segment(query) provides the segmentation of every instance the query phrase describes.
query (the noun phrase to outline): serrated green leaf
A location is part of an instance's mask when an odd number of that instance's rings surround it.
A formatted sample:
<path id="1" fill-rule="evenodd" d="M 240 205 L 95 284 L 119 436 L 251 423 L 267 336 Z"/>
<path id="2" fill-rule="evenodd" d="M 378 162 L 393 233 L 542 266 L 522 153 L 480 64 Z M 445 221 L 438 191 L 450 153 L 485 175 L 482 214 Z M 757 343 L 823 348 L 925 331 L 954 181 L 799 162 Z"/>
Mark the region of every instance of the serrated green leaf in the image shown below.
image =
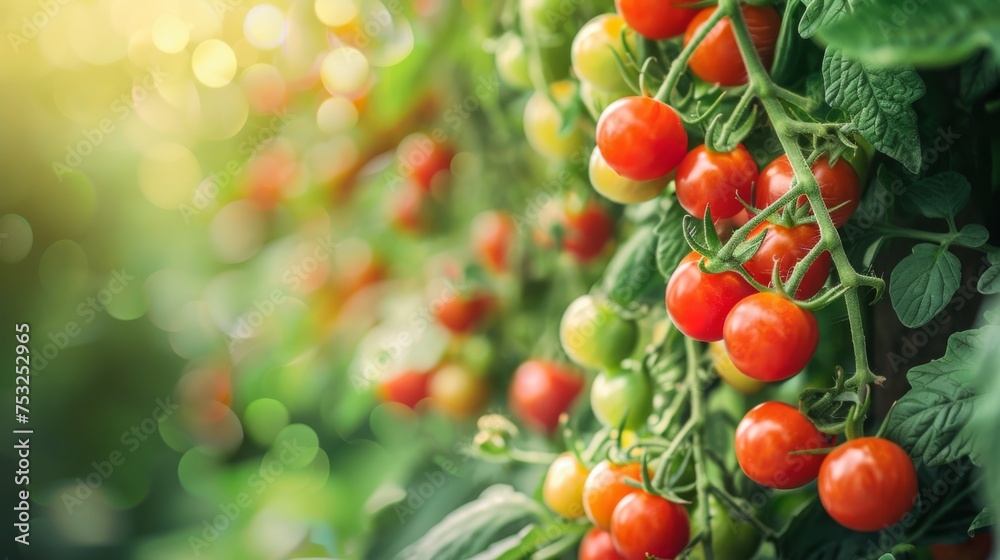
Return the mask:
<path id="1" fill-rule="evenodd" d="M 959 287 L 961 276 L 961 266 L 958 258 L 938 245 L 930 244 L 918 244 L 913 249 L 912 254 L 902 259 L 891 273 L 889 291 L 892 304 L 902 323 L 911 328 L 919 327 L 927 323 L 945 307 Z"/>
<path id="2" fill-rule="evenodd" d="M 1000 84 L 1000 57 L 988 50 L 984 51 L 963 63 L 960 69 L 961 81 L 961 96 L 963 100 L 970 102 L 980 99 Z"/>
<path id="3" fill-rule="evenodd" d="M 979 247 L 985 244 L 989 239 L 989 231 L 983 226 L 979 224 L 968 224 L 961 229 L 958 235 L 955 239 L 956 242 L 968 247 Z"/>
<path id="4" fill-rule="evenodd" d="M 882 68 L 847 58 L 841 53 L 828 47 L 823 62 L 823 73 L 826 90 L 826 101 L 832 107 L 844 111 L 863 137 L 877 149 L 900 162 L 911 172 L 917 172 L 921 165 L 921 154 L 916 115 L 911 105 L 925 94 L 925 89 L 922 79 L 911 67 Z"/>
<path id="5" fill-rule="evenodd" d="M 959 173 L 949 171 L 916 181 L 907 189 L 902 199 L 902 205 L 904 209 L 913 214 L 917 214 L 932 218 L 950 219 L 968 204 L 971 191 L 971 186 L 966 178 Z"/>
<path id="6" fill-rule="evenodd" d="M 821 28 L 829 26 L 848 16 L 854 11 L 855 7 L 861 4 L 862 0 L 804 0 L 806 9 L 799 25 L 799 33 L 805 38 L 813 37 Z"/>
<path id="7" fill-rule="evenodd" d="M 966 457 L 976 461 L 981 452 L 979 436 L 969 425 L 980 399 L 977 389 L 969 382 L 980 363 L 982 354 L 986 347 L 988 327 L 956 333 L 949 338 L 946 353 L 942 358 L 911 368 L 907 376 L 912 389 L 897 402 L 889 419 L 886 433 L 888 437 L 902 446 L 915 458 L 930 466 L 942 465 Z"/>
<path id="8" fill-rule="evenodd" d="M 992 511 L 988 506 L 979 513 L 973 521 L 968 530 L 968 534 L 970 537 L 974 535 L 977 530 L 995 525 L 995 520 Z"/>
<path id="9" fill-rule="evenodd" d="M 657 238 L 656 259 L 657 267 L 664 280 L 668 280 L 679 263 L 690 251 L 682 233 L 685 211 L 678 205 L 674 205 L 666 211 L 661 220 L 654 230 Z"/>
<path id="10" fill-rule="evenodd" d="M 994 265 L 987 269 L 980 278 L 977 285 L 977 290 L 983 294 L 993 294 L 1000 293 L 1000 266 Z"/>
<path id="11" fill-rule="evenodd" d="M 545 518 L 546 514 L 539 504 L 527 495 L 517 492 L 509 486 L 499 485 L 489 488 L 477 499 L 458 508 L 430 530 L 425 536 L 399 553 L 396 558 L 400 560 L 423 560 L 431 557 L 437 560 L 464 560 L 487 549 L 493 542 L 509 536 L 534 520 Z"/>
<path id="12" fill-rule="evenodd" d="M 954 0 L 942 1 L 920 0 L 880 0 L 858 4 L 849 16 L 838 18 L 818 33 L 831 46 L 861 60 L 884 66 L 899 65 L 948 66 L 962 61 L 981 48 L 997 49 L 996 43 L 1000 37 L 1000 4 L 994 0 Z"/>
<path id="13" fill-rule="evenodd" d="M 601 291 L 613 302 L 623 308 L 631 309 L 641 302 L 638 297 L 645 293 L 651 284 L 663 282 L 658 274 L 657 257 L 658 239 L 651 224 L 638 227 L 625 243 L 617 250 L 606 268 L 600 286 Z"/>

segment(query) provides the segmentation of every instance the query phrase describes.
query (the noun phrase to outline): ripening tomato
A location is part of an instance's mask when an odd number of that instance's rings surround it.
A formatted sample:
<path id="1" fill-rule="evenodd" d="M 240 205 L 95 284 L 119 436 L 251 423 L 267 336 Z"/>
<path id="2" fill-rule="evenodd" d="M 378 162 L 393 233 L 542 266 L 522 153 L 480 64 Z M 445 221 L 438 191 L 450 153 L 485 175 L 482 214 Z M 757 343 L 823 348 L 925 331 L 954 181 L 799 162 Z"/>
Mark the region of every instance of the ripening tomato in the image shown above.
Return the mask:
<path id="1" fill-rule="evenodd" d="M 451 162 L 454 156 L 454 152 L 448 145 L 436 141 L 426 134 L 415 133 L 406 137 L 400 142 L 397 152 L 397 156 L 400 175 L 409 179 L 427 193 L 439 188 L 443 188 L 447 183 Z"/>
<path id="2" fill-rule="evenodd" d="M 918 488 L 917 474 L 911 459 L 900 446 L 884 438 L 864 437 L 845 442 L 828 455 L 819 472 L 818 492 L 822 504 L 830 516 L 840 524 L 852 530 L 866 532 L 883 530 L 902 520 L 912 507 L 917 496 Z"/>
<path id="3" fill-rule="evenodd" d="M 738 144 L 732 152 L 713 152 L 703 145 L 698 146 L 688 153 L 677 168 L 675 184 L 678 201 L 685 210 L 694 216 L 700 218 L 704 216 L 706 207 L 710 208 L 713 219 L 731 218 L 745 209 L 740 200 L 750 205 L 753 185 L 758 176 L 758 167 L 750 153 L 742 144 Z"/>
<path id="4" fill-rule="evenodd" d="M 618 428 L 624 424 L 625 429 L 634 430 L 644 425 L 652 409 L 652 389 L 650 380 L 646 373 L 625 371 L 614 369 L 598 374 L 592 383 L 590 395 L 591 406 L 596 418 L 607 427 Z"/>
<path id="5" fill-rule="evenodd" d="M 411 370 L 405 370 L 381 381 L 377 391 L 379 398 L 385 402 L 394 402 L 402 404 L 412 409 L 416 407 L 417 403 L 430 396 L 430 381 L 433 373 L 427 371 Z"/>
<path id="6" fill-rule="evenodd" d="M 589 178 L 595 190 L 609 200 L 622 204 L 631 204 L 643 202 L 654 199 L 665 190 L 673 174 L 661 178 L 648 181 L 636 181 L 622 177 L 611 168 L 604 159 L 599 149 L 595 148 L 590 159 L 589 170 Z"/>
<path id="7" fill-rule="evenodd" d="M 807 223 L 788 228 L 782 224 L 763 222 L 751 231 L 749 239 L 767 230 L 762 244 L 755 255 L 743 265 L 746 270 L 757 282 L 767 286 L 772 286 L 773 269 L 776 262 L 782 282 L 787 282 L 791 275 L 794 267 L 814 248 L 821 238 L 819 227 L 814 223 Z M 829 275 L 831 264 L 830 252 L 823 252 L 813 263 L 803 277 L 795 294 L 796 299 L 805 300 L 817 294 L 824 285 Z"/>
<path id="8" fill-rule="evenodd" d="M 550 93 L 556 104 L 542 92 L 538 91 L 532 94 L 525 106 L 524 121 L 524 132 L 529 145 L 542 156 L 549 159 L 559 160 L 568 158 L 583 147 L 584 137 L 582 130 L 574 124 L 563 134 L 563 115 L 560 109 L 568 106 L 576 95 L 576 86 L 572 81 L 564 80 L 555 82 L 550 85 Z"/>
<path id="9" fill-rule="evenodd" d="M 712 359 L 713 367 L 719 376 L 724 381 L 741 393 L 746 395 L 755 394 L 765 387 L 765 383 L 752 378 L 739 371 L 733 363 L 727 351 L 723 342 L 719 341 L 709 343 L 709 352 Z"/>
<path id="10" fill-rule="evenodd" d="M 579 372 L 554 363 L 540 360 L 531 360 L 524 363 L 515 371 L 509 390 L 509 406 L 515 414 L 524 424 L 538 431 L 551 432 L 558 428 L 560 415 L 567 412 L 584 386 L 584 378 Z"/>
<path id="11" fill-rule="evenodd" d="M 670 319 L 679 330 L 690 338 L 708 342 L 722 340 L 726 317 L 739 301 L 758 292 L 737 273 L 729 271 L 718 274 L 703 273 L 699 267 L 700 255 L 694 251 L 683 259 L 669 280 L 666 291 L 666 306 Z"/>
<path id="12" fill-rule="evenodd" d="M 993 538 L 990 530 L 984 530 L 977 533 L 971 538 L 964 543 L 952 544 L 937 544 L 931 545 L 930 549 L 934 560 L 988 560 L 993 550 Z"/>
<path id="13" fill-rule="evenodd" d="M 779 489 L 798 488 L 816 479 L 826 455 L 790 455 L 796 451 L 825 448 L 832 445 L 836 439 L 821 432 L 796 408 L 782 402 L 765 402 L 751 409 L 740 422 L 735 432 L 735 453 L 740 466 L 749 478 L 762 485 Z"/>
<path id="14" fill-rule="evenodd" d="M 634 52 L 636 48 L 636 35 L 632 30 L 625 27 L 625 22 L 618 14 L 601 14 L 592 19 L 581 28 L 572 42 L 571 53 L 572 66 L 575 73 L 580 80 L 591 84 L 603 90 L 610 91 L 621 89 L 625 84 L 619 68 L 619 62 L 627 59 L 625 44 Z"/>
<path id="15" fill-rule="evenodd" d="M 622 177 L 638 181 L 647 181 L 662 178 L 675 169 L 687 153 L 687 133 L 677 112 L 667 104 L 649 97 L 630 96 L 617 100 L 605 109 L 597 123 L 597 145 L 609 166 Z"/>
<path id="16" fill-rule="evenodd" d="M 726 16 L 710 30 L 704 39 L 695 49 L 689 61 L 689 67 L 693 73 L 706 82 L 718 84 L 725 87 L 738 86 L 748 83 L 747 70 L 739 50 L 730 19 Z M 781 24 L 781 16 L 772 8 L 747 5 L 741 5 L 741 11 L 748 27 L 755 49 L 765 68 L 769 68 L 773 60 Z M 689 44 L 702 26 L 712 15 L 718 7 L 713 6 L 704 9 L 695 16 L 686 29 L 684 41 L 685 47 Z"/>
<path id="17" fill-rule="evenodd" d="M 500 273 L 506 271 L 509 265 L 508 261 L 515 241 L 517 227 L 513 218 L 506 212 L 495 210 L 487 210 L 474 217 L 471 224 L 471 243 L 478 261 L 484 268 L 493 273 Z"/>
<path id="18" fill-rule="evenodd" d="M 616 9 L 630 27 L 643 36 L 650 39 L 661 40 L 669 39 L 683 34 L 688 25 L 698 14 L 698 9 L 681 7 L 685 4 L 696 3 L 696 0 L 616 0 Z"/>
<path id="19" fill-rule="evenodd" d="M 497 70 L 501 80 L 511 87 L 519 89 L 529 89 L 532 85 L 529 72 L 527 52 L 523 41 L 516 33 L 508 32 L 497 38 L 495 54 Z"/>
<path id="20" fill-rule="evenodd" d="M 641 481 L 641 463 L 630 463 L 617 465 L 606 460 L 597 464 L 591 471 L 586 480 L 583 491 L 583 505 L 587 518 L 596 526 L 605 530 L 610 530 L 612 515 L 616 507 L 625 496 L 637 492 L 642 492 L 639 488 L 627 484 L 625 480 Z"/>
<path id="21" fill-rule="evenodd" d="M 563 350 L 577 364 L 593 368 L 616 367 L 635 350 L 639 334 L 639 330 L 636 322 L 619 317 L 608 303 L 589 295 L 583 295 L 574 300 L 566 309 L 560 323 L 560 339 Z"/>
<path id="22" fill-rule="evenodd" d="M 830 214 L 834 224 L 838 227 L 844 225 L 859 206 L 861 195 L 861 185 L 857 172 L 846 159 L 840 158 L 832 167 L 827 156 L 823 156 L 814 163 L 811 169 L 818 183 L 822 198 L 827 207 L 831 210 Z M 766 166 L 759 177 L 755 193 L 754 206 L 759 209 L 763 209 L 777 200 L 789 190 L 794 174 L 792 166 L 786 154 L 782 155 Z M 807 204 L 807 197 L 803 195 L 798 198 L 797 204 L 801 206 Z"/>
<path id="23" fill-rule="evenodd" d="M 584 536 L 579 547 L 578 560 L 623 560 L 621 556 L 614 547 L 611 534 L 607 531 L 594 527 Z"/>
<path id="24" fill-rule="evenodd" d="M 568 200 L 554 199 L 541 210 L 539 216 L 539 228 L 536 232 L 536 239 L 542 246 L 551 246 L 553 242 L 552 232 L 558 227 L 561 233 L 563 249 L 581 262 L 587 262 L 599 256 L 602 252 L 614 233 L 614 223 L 611 217 L 603 207 L 593 200 L 585 202 L 572 198 Z"/>
<path id="25" fill-rule="evenodd" d="M 640 491 L 623 498 L 614 511 L 610 530 L 615 547 L 625 560 L 645 560 L 650 557 L 666 559 L 673 559 L 685 549 L 690 539 L 690 522 L 687 512 L 682 505 L 657 496 Z"/>
<path id="26" fill-rule="evenodd" d="M 723 337 L 730 357 L 737 368 L 748 376 L 761 381 L 772 382 L 787 379 L 802 370 L 811 359 L 818 345 L 819 331 L 818 324 L 812 312 L 802 308 L 786 297 L 767 292 L 760 292 L 744 299 L 734 306 L 725 320 Z"/>
<path id="27" fill-rule="evenodd" d="M 583 517 L 584 513 L 582 500 L 584 485 L 590 471 L 582 464 L 573 452 L 564 452 L 555 459 L 548 469 L 542 488 L 543 501 L 553 512 L 566 519 L 577 519 Z"/>
<path id="28" fill-rule="evenodd" d="M 467 295 L 454 294 L 435 303 L 434 310 L 437 321 L 452 333 L 459 334 L 468 334 L 479 326 L 494 307 L 494 296 L 480 292 Z"/>
<path id="29" fill-rule="evenodd" d="M 429 394 L 432 404 L 454 418 L 463 419 L 471 417 L 480 411 L 486 405 L 489 395 L 489 386 L 484 376 L 461 365 L 451 364 L 437 370 L 429 382 Z"/>

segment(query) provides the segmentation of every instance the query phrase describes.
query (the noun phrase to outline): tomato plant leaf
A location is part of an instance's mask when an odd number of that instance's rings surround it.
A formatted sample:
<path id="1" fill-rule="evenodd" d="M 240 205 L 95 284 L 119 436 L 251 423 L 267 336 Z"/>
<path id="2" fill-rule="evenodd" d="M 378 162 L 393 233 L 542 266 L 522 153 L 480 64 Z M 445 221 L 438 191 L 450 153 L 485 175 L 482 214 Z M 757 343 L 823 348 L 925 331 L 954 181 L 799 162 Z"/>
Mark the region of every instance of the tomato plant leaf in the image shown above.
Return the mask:
<path id="1" fill-rule="evenodd" d="M 644 294 L 652 283 L 659 282 L 657 263 L 658 240 L 652 225 L 645 225 L 636 229 L 626 242 L 617 250 L 608 265 L 601 282 L 600 289 L 613 302 L 622 308 L 629 309 L 636 307 L 636 302 L 641 303 L 640 296 Z"/>
<path id="2" fill-rule="evenodd" d="M 437 560 L 464 560 L 487 549 L 492 543 L 507 536 L 534 520 L 544 519 L 546 514 L 543 508 L 530 497 L 504 485 L 498 485 L 489 488 L 477 499 L 458 508 L 427 532 L 425 536 L 399 553 L 397 560 L 419 560 L 430 558 Z"/>
<path id="3" fill-rule="evenodd" d="M 976 517 L 973 521 L 968 530 L 968 534 L 970 537 L 974 535 L 977 530 L 995 525 L 995 521 L 992 510 L 988 507 L 985 507 Z"/>
<path id="4" fill-rule="evenodd" d="M 908 327 L 913 328 L 919 327 L 927 323 L 945 307 L 959 287 L 961 276 L 961 266 L 957 257 L 939 245 L 923 243 L 915 246 L 912 253 L 901 260 L 891 274 L 889 291 L 892 304 L 901 322 Z"/>
<path id="5" fill-rule="evenodd" d="M 816 497 L 797 512 L 788 524 L 781 532 L 777 541 L 778 558 L 785 560 L 838 560 L 842 558 L 863 558 L 867 556 L 865 549 L 871 534 L 852 531 L 835 522 L 826 512 Z"/>
<path id="6" fill-rule="evenodd" d="M 909 451 L 911 456 L 930 466 L 938 466 L 966 457 L 976 461 L 982 450 L 978 436 L 969 426 L 980 398 L 976 389 L 970 382 L 987 346 L 986 336 L 989 327 L 956 333 L 949 338 L 946 353 L 942 358 L 912 368 L 906 377 L 912 388 L 897 402 L 888 421 L 886 435 Z"/>
<path id="7" fill-rule="evenodd" d="M 683 226 L 685 212 L 679 204 L 675 204 L 666 211 L 661 220 L 654 230 L 657 238 L 656 261 L 658 269 L 665 280 L 669 278 L 683 257 L 689 253 L 690 249 L 681 233 Z"/>
<path id="8" fill-rule="evenodd" d="M 930 218 L 951 219 L 968 204 L 971 191 L 971 186 L 968 180 L 961 174 L 949 171 L 921 179 L 911 184 L 902 200 L 903 209 L 913 214 L 920 215 Z"/>
<path id="9" fill-rule="evenodd" d="M 862 0 L 804 0 L 806 8 L 799 25 L 799 33 L 805 38 L 812 37 L 822 28 L 833 24 L 851 14 L 856 6 L 860 4 Z"/>
<path id="10" fill-rule="evenodd" d="M 881 560 L 895 560 L 895 557 L 890 553 L 888 553 L 883 555 L 878 559 Z"/>
<path id="11" fill-rule="evenodd" d="M 826 89 L 826 100 L 831 107 L 843 110 L 863 137 L 877 149 L 900 162 L 911 172 L 919 171 L 921 163 L 921 154 L 916 115 L 911 105 L 925 94 L 925 87 L 921 78 L 911 67 L 882 68 L 848 58 L 838 51 L 828 48 L 823 61 L 823 72 Z"/>
<path id="12" fill-rule="evenodd" d="M 1000 56 L 988 50 L 984 51 L 964 62 L 960 68 L 961 80 L 960 90 L 962 99 L 969 102 L 980 99 L 1000 84 Z"/>
<path id="13" fill-rule="evenodd" d="M 946 1 L 881 0 L 855 4 L 853 12 L 843 17 L 836 18 L 820 30 L 819 34 L 830 46 L 860 59 L 884 66 L 895 65 L 948 66 L 962 61 L 981 48 L 997 49 L 996 42 L 1000 35 L 1000 4 L 993 0 L 952 0 Z"/>
<path id="14" fill-rule="evenodd" d="M 1000 266 L 994 265 L 987 269 L 980 278 L 977 285 L 977 290 L 983 294 L 993 294 L 1000 293 Z"/>
<path id="15" fill-rule="evenodd" d="M 956 242 L 968 247 L 980 247 L 986 243 L 989 239 L 989 231 L 983 226 L 979 224 L 968 224 L 960 230 L 958 235 L 955 239 Z"/>

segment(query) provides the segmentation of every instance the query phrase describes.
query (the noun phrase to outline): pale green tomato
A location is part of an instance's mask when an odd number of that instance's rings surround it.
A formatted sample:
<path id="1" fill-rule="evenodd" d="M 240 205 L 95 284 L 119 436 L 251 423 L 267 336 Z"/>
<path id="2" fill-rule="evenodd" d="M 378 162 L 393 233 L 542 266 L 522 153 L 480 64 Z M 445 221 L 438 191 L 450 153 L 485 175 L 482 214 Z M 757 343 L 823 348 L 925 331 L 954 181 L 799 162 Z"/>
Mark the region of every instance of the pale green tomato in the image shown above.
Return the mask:
<path id="1" fill-rule="evenodd" d="M 572 66 L 577 76 L 583 81 L 591 83 L 596 87 L 608 91 L 622 90 L 625 83 L 618 65 L 618 59 L 623 62 L 628 60 L 621 33 L 625 30 L 625 41 L 632 52 L 636 52 L 636 34 L 625 26 L 624 20 L 616 14 L 603 14 L 596 17 L 582 27 L 573 40 L 571 51 Z"/>
<path id="2" fill-rule="evenodd" d="M 631 204 L 644 202 L 657 197 L 662 193 L 672 178 L 673 172 L 665 177 L 648 181 L 636 181 L 622 177 L 609 166 L 601 155 L 599 149 L 595 147 L 590 160 L 589 169 L 590 181 L 597 192 L 608 199 L 621 204 Z"/>
<path id="3" fill-rule="evenodd" d="M 568 18 L 565 12 L 566 6 L 562 5 L 568 0 L 520 0 L 520 15 L 522 19 L 527 19 L 530 27 L 551 32 L 556 30 L 566 23 Z"/>
<path id="4" fill-rule="evenodd" d="M 760 541 L 760 536 L 754 528 L 747 522 L 734 520 L 714 496 L 709 497 L 711 521 L 713 557 L 728 560 L 744 560 L 754 557 Z M 694 536 L 702 531 L 700 512 L 696 509 L 695 513 L 691 516 L 691 535 Z M 703 544 L 697 544 L 687 557 L 692 560 L 701 560 L 705 558 Z"/>
<path id="5" fill-rule="evenodd" d="M 520 89 L 528 89 L 532 85 L 529 72 L 527 53 L 523 40 L 517 35 L 511 32 L 507 32 L 497 39 L 495 55 L 498 74 L 505 83 L 512 87 Z"/>
<path id="6" fill-rule="evenodd" d="M 601 302 L 589 295 L 584 295 L 573 301 L 563 315 L 560 326 L 560 338 L 563 349 L 570 358 L 579 365 L 596 368 L 617 368 L 622 360 L 630 356 L 635 349 L 639 334 L 637 323 L 618 317 L 607 303 Z"/>
<path id="7" fill-rule="evenodd" d="M 563 124 L 562 115 L 558 107 L 542 92 L 536 91 L 529 99 L 525 107 L 524 120 L 525 135 L 529 144 L 536 152 L 549 159 L 566 159 L 583 147 L 584 135 L 579 127 L 574 125 L 566 134 L 559 134 Z M 569 81 L 558 81 L 550 85 L 551 96 L 562 107 L 568 106 L 576 94 L 576 85 Z"/>
<path id="8" fill-rule="evenodd" d="M 644 425 L 652 409 L 652 390 L 650 380 L 644 372 L 614 371 L 602 372 L 595 377 L 591 387 L 590 399 L 592 410 L 599 421 L 606 426 L 616 428 L 621 427 L 624 420 L 624 429 L 633 430 Z"/>

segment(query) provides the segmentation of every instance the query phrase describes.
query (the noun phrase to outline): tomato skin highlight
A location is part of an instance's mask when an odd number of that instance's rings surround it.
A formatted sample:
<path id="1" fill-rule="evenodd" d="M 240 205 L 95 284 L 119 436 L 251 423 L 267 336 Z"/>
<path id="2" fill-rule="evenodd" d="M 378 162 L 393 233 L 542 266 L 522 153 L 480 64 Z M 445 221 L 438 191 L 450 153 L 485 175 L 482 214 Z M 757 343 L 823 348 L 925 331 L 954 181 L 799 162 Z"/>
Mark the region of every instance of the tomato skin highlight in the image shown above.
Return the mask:
<path id="1" fill-rule="evenodd" d="M 614 511 L 610 530 L 615 547 L 625 560 L 646 560 L 648 556 L 665 559 L 673 559 L 686 547 L 690 539 L 690 521 L 687 513 L 683 506 L 660 497 L 640 491 L 623 498 Z"/>
<path id="2" fill-rule="evenodd" d="M 743 61 L 732 27 L 731 19 L 726 17 L 716 24 L 694 51 L 689 61 L 689 68 L 697 76 L 706 82 L 719 84 L 724 87 L 740 86 L 748 82 L 747 70 Z M 740 9 L 748 27 L 755 49 L 765 68 L 770 68 L 774 56 L 782 18 L 773 8 L 741 5 Z M 684 46 L 688 45 L 697 33 L 699 28 L 710 18 L 717 8 L 713 6 L 701 10 L 690 23 L 685 31 Z"/>
<path id="3" fill-rule="evenodd" d="M 818 324 L 813 313 L 800 307 L 786 297 L 766 292 L 761 292 L 746 298 L 735 305 L 725 320 L 723 339 L 733 364 L 746 375 L 759 381 L 772 382 L 784 380 L 800 372 L 810 361 L 818 345 L 819 337 Z"/>
<path id="4" fill-rule="evenodd" d="M 677 112 L 667 104 L 649 97 L 630 96 L 617 100 L 605 109 L 597 123 L 597 145 L 609 166 L 622 177 L 638 181 L 648 181 L 663 177 L 675 169 L 687 153 L 687 133 Z"/>
<path id="5" fill-rule="evenodd" d="M 617 465 L 606 460 L 601 462 L 592 469 L 585 483 L 583 493 L 583 504 L 586 517 L 596 526 L 605 530 L 611 529 L 612 515 L 620 501 L 626 496 L 641 490 L 626 483 L 625 478 L 641 482 L 641 463 L 630 463 Z"/>
<path id="6" fill-rule="evenodd" d="M 991 532 L 987 529 L 977 533 L 967 541 L 963 543 L 953 544 L 937 544 L 931 545 L 930 550 L 934 560 L 988 560 L 993 550 L 993 538 Z"/>
<path id="7" fill-rule="evenodd" d="M 658 0 L 616 0 L 615 4 L 618 12 L 625 20 L 627 24 L 639 34 L 650 39 L 659 40 L 669 39 L 683 34 L 689 24 L 698 15 L 699 9 L 681 7 L 686 3 L 693 3 L 693 1 L 675 0 L 662 1 Z"/>
<path id="8" fill-rule="evenodd" d="M 735 432 L 735 450 L 738 462 L 746 475 L 759 484 L 776 489 L 789 489 L 798 488 L 816 479 L 827 455 L 790 455 L 790 452 L 830 447 L 836 438 L 822 433 L 796 408 L 782 402 L 765 402 L 751 409 L 740 422 Z"/>
<path id="9" fill-rule="evenodd" d="M 706 207 L 710 207 L 712 219 L 724 219 L 733 217 L 745 209 L 740 200 L 750 205 L 753 185 L 757 179 L 759 171 L 756 163 L 749 151 L 740 143 L 731 153 L 713 152 L 702 144 L 689 152 L 677 167 L 675 182 L 678 200 L 686 211 L 699 219 L 704 216 Z"/>
<path id="10" fill-rule="evenodd" d="M 766 230 L 765 237 L 756 254 L 744 264 L 744 269 L 758 282 L 766 286 L 772 286 L 773 267 L 777 260 L 780 277 L 784 283 L 789 279 L 796 264 L 804 258 L 821 239 L 819 226 L 814 223 L 801 224 L 790 228 L 780 224 L 764 222 L 752 230 L 748 238 L 752 238 Z M 832 260 L 829 252 L 823 252 L 812 264 L 803 277 L 795 294 L 796 299 L 805 300 L 817 294 L 825 284 L 830 272 Z"/>
<path id="11" fill-rule="evenodd" d="M 611 535 L 608 531 L 594 527 L 583 538 L 580 545 L 578 555 L 578 560 L 624 560 L 614 547 Z"/>
<path id="12" fill-rule="evenodd" d="M 902 520 L 912 507 L 917 497 L 918 485 L 916 470 L 908 454 L 898 445 L 884 438 L 864 437 L 845 442 L 829 454 L 820 469 L 818 490 L 821 502 L 829 515 L 836 521 L 849 529 L 865 532 L 882 530 Z"/>
<path id="13" fill-rule="evenodd" d="M 722 340 L 724 325 L 727 316 L 739 301 L 758 292 L 737 273 L 729 271 L 718 274 L 706 274 L 697 266 L 701 256 L 694 251 L 683 259 L 669 280 L 666 291 L 666 307 L 671 320 L 677 328 L 687 336 L 694 339 L 707 342 Z"/>
<path id="14" fill-rule="evenodd" d="M 584 516 L 583 503 L 583 488 L 589 472 L 572 452 L 564 452 L 555 459 L 548 469 L 542 490 L 543 500 L 549 509 L 565 519 L 577 519 Z"/>
<path id="15" fill-rule="evenodd" d="M 551 433 L 558 427 L 560 415 L 568 410 L 584 386 L 584 377 L 578 372 L 555 363 L 539 360 L 531 360 L 524 363 L 515 371 L 509 390 L 509 405 L 517 417 L 528 427 L 538 431 Z"/>
<path id="16" fill-rule="evenodd" d="M 427 371 L 407 370 L 381 381 L 377 391 L 379 398 L 385 402 L 395 402 L 414 409 L 419 402 L 431 396 L 429 390 L 432 373 Z"/>
<path id="17" fill-rule="evenodd" d="M 817 180 L 821 195 L 827 207 L 831 209 L 830 215 L 836 227 L 840 227 L 846 223 L 856 210 L 860 202 L 861 194 L 861 184 L 857 172 L 846 159 L 841 158 L 831 167 L 828 156 L 823 156 L 814 163 L 811 169 Z M 754 207 L 762 209 L 776 201 L 790 189 L 794 171 L 787 155 L 782 155 L 766 166 L 760 175 L 755 192 Z M 807 204 L 807 197 L 803 195 L 796 200 L 799 206 Z"/>

